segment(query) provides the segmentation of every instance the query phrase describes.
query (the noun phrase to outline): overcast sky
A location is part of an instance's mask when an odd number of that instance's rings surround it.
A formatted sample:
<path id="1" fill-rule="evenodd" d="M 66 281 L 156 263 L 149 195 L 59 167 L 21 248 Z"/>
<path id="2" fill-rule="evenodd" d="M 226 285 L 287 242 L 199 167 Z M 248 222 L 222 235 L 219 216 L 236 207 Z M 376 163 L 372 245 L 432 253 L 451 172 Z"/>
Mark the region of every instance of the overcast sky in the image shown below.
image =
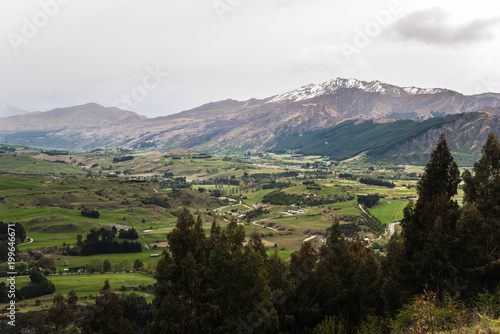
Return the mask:
<path id="1" fill-rule="evenodd" d="M 319 83 L 338 77 L 381 81 L 401 86 L 435 87 L 448 88 L 467 94 L 491 91 L 500 92 L 500 4 L 497 0 L 485 1 L 367 0 L 353 1 L 318 0 L 90 0 L 1 0 L 0 5 L 0 100 L 26 110 L 44 110 L 93 102 L 108 106 L 114 105 L 151 117 L 179 112 L 210 102 L 230 98 L 240 100 L 269 97 L 311 83 Z"/>

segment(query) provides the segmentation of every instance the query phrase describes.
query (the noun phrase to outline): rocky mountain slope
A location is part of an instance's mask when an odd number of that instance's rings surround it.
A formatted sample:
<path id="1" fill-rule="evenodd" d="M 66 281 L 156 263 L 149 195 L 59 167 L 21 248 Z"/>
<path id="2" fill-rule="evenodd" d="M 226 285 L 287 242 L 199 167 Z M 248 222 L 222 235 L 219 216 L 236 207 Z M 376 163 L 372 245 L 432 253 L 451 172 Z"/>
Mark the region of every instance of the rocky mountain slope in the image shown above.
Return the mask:
<path id="1" fill-rule="evenodd" d="M 490 93 L 468 96 L 450 90 L 439 88 L 426 89 L 414 87 L 400 87 L 376 81 L 367 82 L 358 80 L 337 78 L 324 83 L 307 85 L 291 91 L 264 99 L 253 99 L 246 101 L 225 100 L 206 104 L 191 110 L 172 115 L 150 119 L 118 108 L 108 108 L 92 103 L 81 106 L 0 118 L 0 140 L 27 145 L 69 149 L 91 149 L 108 147 L 171 149 L 178 148 L 191 148 L 212 153 L 259 152 L 276 148 L 281 150 L 294 149 L 283 144 L 295 137 L 306 136 L 312 132 L 333 128 L 346 121 L 351 121 L 353 126 L 367 121 L 371 124 L 384 124 L 391 131 L 396 131 L 400 124 L 397 120 L 422 121 L 454 114 L 461 115 L 481 110 L 484 120 L 481 126 L 483 130 L 490 124 L 494 129 L 498 115 L 496 107 L 500 107 L 500 94 Z M 405 145 L 408 149 L 426 141 L 422 138 L 411 147 L 411 142 L 432 129 L 439 131 L 434 127 L 430 127 L 398 144 Z M 464 151 L 467 145 L 477 147 L 478 143 L 466 142 L 457 147 Z M 472 120 L 465 118 L 461 122 L 470 123 L 473 128 Z M 461 138 L 475 131 L 469 130 Z M 397 153 L 391 152 L 395 159 Z"/>

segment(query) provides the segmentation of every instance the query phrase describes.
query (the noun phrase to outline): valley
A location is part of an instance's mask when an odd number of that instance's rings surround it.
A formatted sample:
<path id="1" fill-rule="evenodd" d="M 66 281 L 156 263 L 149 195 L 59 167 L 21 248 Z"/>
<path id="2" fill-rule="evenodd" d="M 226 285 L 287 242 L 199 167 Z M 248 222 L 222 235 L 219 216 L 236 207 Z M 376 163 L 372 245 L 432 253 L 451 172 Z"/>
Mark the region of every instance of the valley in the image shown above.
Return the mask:
<path id="1" fill-rule="evenodd" d="M 177 213 L 184 204 L 194 215 L 200 215 L 207 236 L 214 218 L 224 227 L 233 218 L 244 227 L 247 240 L 255 230 L 260 234 L 270 255 L 275 247 L 285 262 L 307 240 L 314 245 L 320 245 L 324 240 L 335 217 L 340 217 L 341 228 L 349 239 L 358 234 L 377 252 L 383 252 L 388 234 L 388 224 L 401 220 L 403 207 L 416 196 L 415 185 L 423 168 L 414 166 L 372 165 L 334 162 L 320 156 L 262 154 L 239 156 L 212 156 L 189 150 L 178 150 L 162 153 L 154 151 L 102 150 L 87 153 L 48 151 L 6 144 L 0 156 L 0 222 L 22 224 L 26 232 L 26 241 L 17 245 L 19 261 L 26 264 L 24 270 L 33 265 L 41 258 L 49 259 L 49 265 L 44 269 L 48 275 L 54 275 L 89 272 L 92 259 L 109 260 L 112 271 L 120 271 L 120 265 L 127 258 L 132 264 L 138 258 L 145 266 L 137 272 L 153 273 L 159 258 L 153 256 L 169 249 L 166 236 L 175 226 Z M 92 230 L 109 229 L 113 227 L 119 231 L 134 228 L 142 247 L 141 253 L 78 255 L 77 235 L 84 239 Z M 395 183 L 393 188 L 360 183 L 359 179 L 364 177 L 387 180 Z M 358 195 L 378 194 L 377 204 L 369 208 L 358 202 Z M 98 219 L 84 217 L 81 212 L 83 208 L 95 210 L 100 214 Z M 134 282 L 122 274 L 115 288 Z M 0 266 L 0 274 L 5 275 L 8 271 L 5 263 Z M 89 292 L 76 290 L 78 296 L 84 298 Z M 43 302 L 38 308 L 30 307 L 25 310 L 41 309 L 47 304 Z M 65 292 L 60 289 L 55 276 L 56 292 Z M 36 301 L 28 299 L 24 304 L 31 305 Z M 41 300 L 50 302 L 50 295 Z"/>

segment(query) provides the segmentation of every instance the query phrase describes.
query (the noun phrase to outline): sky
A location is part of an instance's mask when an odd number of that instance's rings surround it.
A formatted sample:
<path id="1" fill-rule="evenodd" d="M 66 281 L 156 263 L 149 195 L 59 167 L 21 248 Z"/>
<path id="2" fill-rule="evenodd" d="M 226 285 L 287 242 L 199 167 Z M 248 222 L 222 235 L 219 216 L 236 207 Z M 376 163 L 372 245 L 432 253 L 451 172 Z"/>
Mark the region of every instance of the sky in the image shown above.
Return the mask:
<path id="1" fill-rule="evenodd" d="M 380 81 L 404 87 L 447 88 L 469 95 L 486 92 L 500 92 L 500 3 L 495 0 L 484 1 L 370 0 L 339 1 L 335 0 L 176 0 L 1 0 L 0 5 L 0 101 L 25 110 L 36 111 L 95 102 L 105 106 L 115 106 L 151 117 L 172 114 L 208 103 L 227 99 L 244 100 L 269 97 L 312 83 L 321 83 L 338 77 Z"/>

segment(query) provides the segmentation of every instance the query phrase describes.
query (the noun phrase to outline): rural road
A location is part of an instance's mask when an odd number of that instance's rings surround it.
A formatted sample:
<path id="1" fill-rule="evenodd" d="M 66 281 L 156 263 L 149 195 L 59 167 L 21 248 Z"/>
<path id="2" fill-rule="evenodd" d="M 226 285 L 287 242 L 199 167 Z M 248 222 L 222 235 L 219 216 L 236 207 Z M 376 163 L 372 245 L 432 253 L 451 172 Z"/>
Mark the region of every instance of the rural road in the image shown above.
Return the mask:
<path id="1" fill-rule="evenodd" d="M 359 207 L 365 214 L 369 215 L 359 203 L 358 205 Z"/>
<path id="2" fill-rule="evenodd" d="M 313 235 L 315 236 L 312 236 L 308 238 L 303 240 L 303 242 L 305 242 L 313 239 L 317 237 L 317 235 Z"/>
<path id="3" fill-rule="evenodd" d="M 260 227 L 269 229 L 274 231 L 279 232 L 278 230 L 270 227 L 264 226 L 266 225 L 260 225 L 256 223 L 258 222 L 274 218 L 279 217 L 277 216 L 273 217 L 270 217 L 268 218 L 255 221 L 252 222 L 252 224 L 253 224 Z"/>
<path id="4" fill-rule="evenodd" d="M 20 246 L 32 243 L 34 240 L 33 238 L 27 237 L 26 238 L 26 239 L 30 239 L 30 241 L 23 243 L 20 244 L 19 246 Z"/>
<path id="5" fill-rule="evenodd" d="M 395 222 L 397 223 L 390 223 L 389 226 L 389 238 L 390 238 L 394 235 L 395 231 L 395 225 L 400 224 L 400 222 Z"/>

